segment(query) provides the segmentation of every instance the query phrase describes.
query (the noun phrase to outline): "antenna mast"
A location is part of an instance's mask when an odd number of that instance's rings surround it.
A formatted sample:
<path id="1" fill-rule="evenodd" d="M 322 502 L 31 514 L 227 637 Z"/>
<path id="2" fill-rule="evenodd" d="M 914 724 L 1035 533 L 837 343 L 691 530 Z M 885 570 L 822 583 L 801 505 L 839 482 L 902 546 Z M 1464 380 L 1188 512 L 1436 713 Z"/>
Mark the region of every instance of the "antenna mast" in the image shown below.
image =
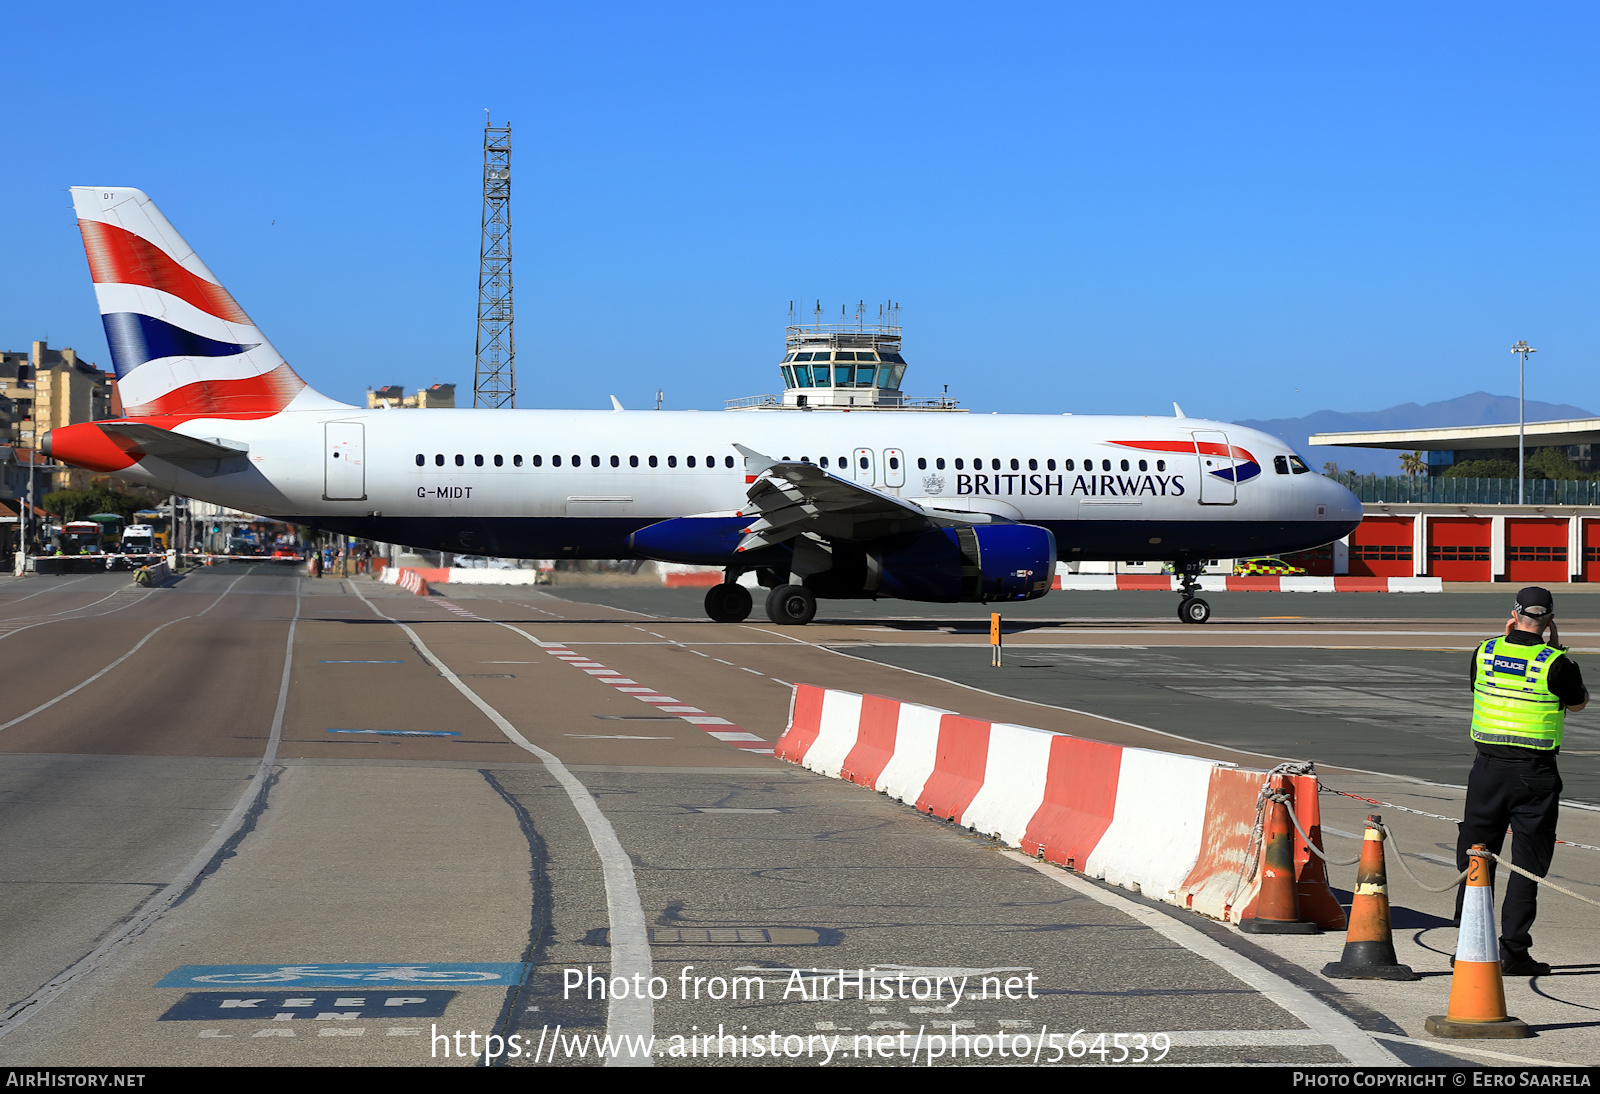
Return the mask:
<path id="1" fill-rule="evenodd" d="M 511 262 L 510 174 L 511 126 L 492 127 L 486 110 L 478 317 L 474 393 L 474 407 L 515 407 L 514 357 L 515 353 Z"/>

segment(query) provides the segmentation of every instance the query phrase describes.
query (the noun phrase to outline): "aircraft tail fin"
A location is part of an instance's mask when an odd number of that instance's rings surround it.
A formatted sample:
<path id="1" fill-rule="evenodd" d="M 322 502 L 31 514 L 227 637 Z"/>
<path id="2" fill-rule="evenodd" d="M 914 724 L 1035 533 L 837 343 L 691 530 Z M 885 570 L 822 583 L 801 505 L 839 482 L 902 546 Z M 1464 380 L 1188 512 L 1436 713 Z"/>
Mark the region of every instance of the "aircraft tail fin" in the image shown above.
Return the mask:
<path id="1" fill-rule="evenodd" d="M 202 417 L 250 419 L 269 417 L 289 407 L 341 406 L 307 387 L 149 198 L 140 190 L 123 187 L 73 187 L 71 191 L 112 358 L 125 418 L 162 418 L 176 422 Z"/>

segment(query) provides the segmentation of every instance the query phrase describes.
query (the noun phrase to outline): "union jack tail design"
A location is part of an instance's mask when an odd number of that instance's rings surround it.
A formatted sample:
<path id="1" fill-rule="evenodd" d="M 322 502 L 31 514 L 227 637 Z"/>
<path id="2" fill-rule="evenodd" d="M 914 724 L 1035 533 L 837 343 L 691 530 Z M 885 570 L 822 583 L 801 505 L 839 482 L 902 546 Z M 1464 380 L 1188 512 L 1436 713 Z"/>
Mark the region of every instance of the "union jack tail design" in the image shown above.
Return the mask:
<path id="1" fill-rule="evenodd" d="M 315 392 L 296 374 L 143 191 L 122 187 L 75 187 L 71 190 L 126 418 L 163 418 L 170 424 L 200 417 L 251 419 L 268 417 L 293 405 L 305 408 L 340 405 Z"/>

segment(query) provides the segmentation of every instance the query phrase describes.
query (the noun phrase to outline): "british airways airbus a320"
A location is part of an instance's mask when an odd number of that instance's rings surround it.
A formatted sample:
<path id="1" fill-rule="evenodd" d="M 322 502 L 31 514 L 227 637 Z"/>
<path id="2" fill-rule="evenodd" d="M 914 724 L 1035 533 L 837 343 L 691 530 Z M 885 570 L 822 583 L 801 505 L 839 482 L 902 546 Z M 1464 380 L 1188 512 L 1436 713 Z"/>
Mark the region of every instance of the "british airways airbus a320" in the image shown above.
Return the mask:
<path id="1" fill-rule="evenodd" d="M 78 187 L 72 192 L 126 416 L 54 429 L 42 442 L 46 452 L 66 463 L 293 523 L 413 547 L 518 558 L 636 558 L 725 567 L 726 579 L 705 598 L 711 619 L 733 623 L 749 616 L 753 598 L 738 577 L 757 574 L 773 622 L 803 624 L 814 616 L 817 598 L 895 598 L 933 602 L 998 602 L 1039 598 L 1050 590 L 1057 560 L 1171 560 L 1184 577 L 1180 619 L 1204 623 L 1210 608 L 1193 594 L 1203 559 L 1304 551 L 1346 536 L 1362 519 L 1357 497 L 1309 467 L 1277 438 L 1229 424 L 1178 417 L 934 414 L 903 410 L 728 413 L 460 409 L 409 413 L 369 411 L 321 396 L 295 373 L 145 194 L 132 188 Z M 786 383 L 821 386 L 872 378 L 878 365 L 802 367 L 785 359 Z M 844 351 L 816 359 L 856 361 Z"/>

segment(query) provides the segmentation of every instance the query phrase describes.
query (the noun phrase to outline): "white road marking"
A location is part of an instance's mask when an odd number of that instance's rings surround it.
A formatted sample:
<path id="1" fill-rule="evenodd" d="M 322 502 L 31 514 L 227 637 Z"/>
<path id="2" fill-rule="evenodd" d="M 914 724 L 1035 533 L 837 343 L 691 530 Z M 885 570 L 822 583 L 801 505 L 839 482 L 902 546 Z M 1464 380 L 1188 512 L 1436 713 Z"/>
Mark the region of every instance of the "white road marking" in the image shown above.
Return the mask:
<path id="1" fill-rule="evenodd" d="M 1402 1066 L 1402 1062 L 1348 1018 L 1311 994 L 1232 950 L 1189 925 L 1054 866 L 1008 849 L 998 852 L 1087 897 L 1124 914 L 1229 973 L 1305 1024 L 1351 1063 L 1360 1066 Z"/>
<path id="2" fill-rule="evenodd" d="M 29 997 L 11 1006 L 0 1018 L 0 1037 L 20 1026 L 83 977 L 103 964 L 121 947 L 132 942 L 164 914 L 178 897 L 184 894 L 236 832 L 265 791 L 277 754 L 288 696 L 295 632 L 300 612 L 300 594 L 297 586 L 294 614 L 288 630 L 279 693 L 267 745 L 254 776 L 214 835 L 168 884 L 134 917 L 92 951 L 57 975 Z M 171 622 L 205 615 L 255 567 L 230 584 L 204 611 Z M 139 646 L 79 687 L 84 686 L 136 652 Z M 156 631 L 138 643 L 142 646 Z"/>
<path id="3" fill-rule="evenodd" d="M 406 633 L 420 653 L 512 742 L 540 759 L 564 789 L 587 830 L 601 864 L 608 907 L 612 975 L 648 984 L 652 974 L 652 961 L 647 928 L 630 859 L 612 825 L 584 784 L 553 754 L 528 741 L 504 716 L 480 697 L 438 658 L 409 625 L 384 613 L 357 588 L 355 593 L 375 614 L 396 624 Z M 641 997 L 609 998 L 606 1033 L 616 1039 L 652 1039 L 654 1035 L 653 1003 L 647 994 Z M 652 1056 L 607 1058 L 606 1066 L 654 1066 Z M 550 646 L 522 629 L 494 620 L 485 620 L 522 635 L 542 649 Z"/>

